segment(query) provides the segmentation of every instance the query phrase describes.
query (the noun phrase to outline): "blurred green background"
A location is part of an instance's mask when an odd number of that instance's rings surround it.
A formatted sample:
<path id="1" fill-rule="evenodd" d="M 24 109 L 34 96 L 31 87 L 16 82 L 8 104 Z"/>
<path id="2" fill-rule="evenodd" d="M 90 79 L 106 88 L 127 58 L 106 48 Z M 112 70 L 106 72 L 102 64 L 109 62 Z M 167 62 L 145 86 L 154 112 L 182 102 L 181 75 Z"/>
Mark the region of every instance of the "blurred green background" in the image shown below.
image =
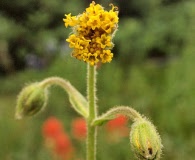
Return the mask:
<path id="1" fill-rule="evenodd" d="M 99 113 L 102 113 L 112 106 L 121 105 L 127 105 L 132 106 L 151 120 L 156 125 L 161 137 L 164 146 L 162 160 L 193 160 L 195 156 L 195 57 L 195 2 L 192 0 L 99 0 L 95 3 L 100 3 L 107 9 L 110 3 L 117 5 L 120 11 L 119 15 L 120 19 L 119 28 L 114 40 L 115 46 L 113 50 L 114 58 L 110 64 L 101 65 L 98 69 L 98 97 Z M 86 93 L 86 64 L 78 61 L 70 56 L 71 51 L 65 41 L 71 30 L 65 28 L 62 20 L 65 14 L 71 13 L 75 15 L 82 12 L 90 4 L 90 0 L 17 0 L 13 1 L 1 0 L 0 5 L 0 112 L 0 159 L 9 160 L 36 160 L 51 159 L 44 147 L 41 132 L 41 127 L 45 119 L 52 115 L 57 117 L 63 121 L 66 131 L 70 133 L 70 123 L 72 119 L 79 116 L 71 108 L 66 95 L 61 89 L 53 86 L 46 111 L 32 118 L 28 118 L 18 121 L 14 119 L 15 106 L 17 95 L 23 86 L 28 83 L 44 79 L 49 76 L 60 76 L 67 79 L 80 91 L 84 94 Z M 116 143 L 105 142 L 106 136 L 105 132 L 101 132 L 98 137 L 98 159 L 115 160 L 119 160 L 135 159 L 132 154 L 129 143 L 128 137 L 122 139 Z M 85 155 L 84 151 L 85 147 L 84 142 L 77 142 L 73 140 L 74 144 L 77 149 L 77 158 L 84 159 Z"/>

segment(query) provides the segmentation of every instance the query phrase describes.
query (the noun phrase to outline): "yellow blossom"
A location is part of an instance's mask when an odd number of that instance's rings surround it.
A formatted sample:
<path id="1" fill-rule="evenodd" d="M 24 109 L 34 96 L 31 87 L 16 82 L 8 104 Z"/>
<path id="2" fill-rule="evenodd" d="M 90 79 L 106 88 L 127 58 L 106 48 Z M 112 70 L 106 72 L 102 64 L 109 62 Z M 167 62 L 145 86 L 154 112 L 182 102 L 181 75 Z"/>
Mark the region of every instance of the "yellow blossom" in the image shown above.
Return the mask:
<path id="1" fill-rule="evenodd" d="M 100 20 L 98 16 L 96 14 L 95 16 L 91 16 L 91 17 L 87 23 L 88 26 L 91 26 L 92 30 L 95 30 L 95 28 L 99 28 L 101 23 L 100 24 Z"/>
<path id="2" fill-rule="evenodd" d="M 79 39 L 78 44 L 78 49 L 82 50 L 86 50 L 89 44 L 90 40 L 88 40 L 83 37 Z M 76 48 L 76 47 L 75 46 L 75 48 Z"/>
<path id="3" fill-rule="evenodd" d="M 63 20 L 65 24 L 66 27 L 71 26 L 71 27 L 76 25 L 77 24 L 77 20 L 76 16 L 71 16 L 71 13 L 67 15 L 65 13 L 66 18 L 64 19 Z"/>
<path id="4" fill-rule="evenodd" d="M 78 49 L 74 49 L 73 53 L 72 51 L 72 56 L 78 59 L 78 60 L 82 60 L 83 58 L 83 52 L 82 52 Z"/>
<path id="5" fill-rule="evenodd" d="M 118 18 L 119 20 L 117 13 L 116 12 L 110 11 L 108 15 L 107 13 L 107 16 L 110 22 L 113 23 L 118 23 Z"/>
<path id="6" fill-rule="evenodd" d="M 110 47 L 112 46 L 111 39 L 111 37 L 110 36 L 106 36 L 106 34 L 102 34 L 100 38 L 99 36 L 96 41 L 97 41 L 97 44 L 98 42 L 101 46 L 101 48 Z"/>
<path id="7" fill-rule="evenodd" d="M 88 14 L 95 15 L 96 15 L 104 11 L 102 6 L 98 4 L 95 4 L 94 0 L 87 9 L 86 7 L 86 11 Z"/>
<path id="8" fill-rule="evenodd" d="M 113 52 L 112 54 L 110 50 L 103 50 L 103 52 L 104 53 L 100 54 L 100 56 L 102 63 L 106 63 L 111 61 L 113 56 Z"/>
<path id="9" fill-rule="evenodd" d="M 87 59 L 86 60 L 92 65 L 96 64 L 99 60 L 97 57 L 98 56 L 95 52 L 94 54 L 90 53 L 89 52 Z"/>
<path id="10" fill-rule="evenodd" d="M 74 48 L 76 45 L 78 41 L 78 39 L 76 35 L 73 34 L 71 35 L 70 36 L 67 40 L 66 38 L 66 41 L 69 42 L 69 46 L 70 48 Z"/>
<path id="11" fill-rule="evenodd" d="M 101 5 L 97 4 L 93 1 L 89 6 L 83 13 L 78 15 L 79 16 L 71 16 L 71 14 L 65 15 L 66 16 L 63 20 L 65 24 L 66 27 L 70 26 L 73 30 L 72 34 L 69 37 L 69 38 L 65 40 L 69 43 L 69 47 L 74 49 L 73 50 L 72 56 L 78 59 L 88 63 L 91 65 L 95 65 L 99 62 L 106 63 L 111 61 L 113 57 L 113 53 L 111 53 L 111 50 L 113 46 L 112 39 L 115 36 L 113 35 L 117 29 L 118 25 L 118 14 L 117 7 L 113 5 L 111 5 L 111 10 L 109 11 L 104 10 L 104 9 Z"/>
<path id="12" fill-rule="evenodd" d="M 106 22 L 102 25 L 102 29 L 108 34 L 109 34 L 113 33 L 111 32 L 115 30 L 113 30 L 114 25 L 112 23 Z"/>

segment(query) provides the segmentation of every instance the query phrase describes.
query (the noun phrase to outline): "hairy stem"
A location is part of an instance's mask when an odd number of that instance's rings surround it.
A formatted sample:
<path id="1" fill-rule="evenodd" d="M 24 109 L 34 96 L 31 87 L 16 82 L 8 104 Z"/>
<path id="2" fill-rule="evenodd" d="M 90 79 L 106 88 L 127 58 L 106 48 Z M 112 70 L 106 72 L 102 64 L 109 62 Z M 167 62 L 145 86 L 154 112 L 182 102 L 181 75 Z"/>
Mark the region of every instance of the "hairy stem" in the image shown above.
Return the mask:
<path id="1" fill-rule="evenodd" d="M 89 115 L 87 121 L 87 140 L 87 160 L 96 160 L 96 126 L 91 126 L 92 121 L 96 118 L 96 102 L 95 104 L 96 96 L 96 90 L 95 86 L 96 82 L 96 71 L 95 67 L 88 64 L 88 68 L 87 87 L 88 101 Z"/>
<path id="2" fill-rule="evenodd" d="M 44 87 L 48 87 L 55 84 L 55 85 L 59 85 L 60 86 L 66 90 L 71 88 L 70 83 L 64 79 L 59 77 L 48 77 L 50 78 L 46 78 L 46 79 L 42 81 L 40 85 Z"/>
<path id="3" fill-rule="evenodd" d="M 129 118 L 130 120 L 135 122 L 136 120 L 140 120 L 144 119 L 142 117 L 137 111 L 130 107 L 126 106 L 120 106 L 112 108 L 105 113 L 93 120 L 92 125 L 97 126 L 97 125 L 101 125 L 109 120 L 113 119 L 117 117 L 117 115 L 123 115 Z"/>
<path id="4" fill-rule="evenodd" d="M 76 111 L 84 117 L 87 118 L 88 116 L 88 109 L 87 107 L 88 103 L 85 97 L 73 86 L 67 81 L 65 79 L 58 77 L 51 77 L 49 78 L 48 78 L 39 83 L 41 87 L 47 88 L 53 85 L 55 85 L 59 86 L 65 90 L 68 94 L 69 96 L 69 100 L 72 105 L 72 106 L 75 110 Z"/>

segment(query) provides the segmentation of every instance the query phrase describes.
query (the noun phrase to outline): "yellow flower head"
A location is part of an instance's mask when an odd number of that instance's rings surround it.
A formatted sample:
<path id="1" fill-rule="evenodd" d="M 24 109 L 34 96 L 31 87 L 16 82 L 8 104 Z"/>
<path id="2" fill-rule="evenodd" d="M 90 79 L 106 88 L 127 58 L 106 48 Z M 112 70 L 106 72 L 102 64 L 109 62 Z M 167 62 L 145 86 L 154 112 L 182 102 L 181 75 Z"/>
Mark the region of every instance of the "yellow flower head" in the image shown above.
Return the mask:
<path id="1" fill-rule="evenodd" d="M 73 50 L 72 56 L 76 58 L 85 62 L 90 63 L 90 65 L 94 65 L 98 62 L 106 63 L 111 61 L 113 57 L 113 53 L 111 53 L 111 50 L 113 46 L 112 39 L 114 36 L 115 31 L 117 30 L 118 24 L 118 19 L 119 21 L 117 7 L 111 4 L 111 10 L 109 11 L 104 10 L 104 9 L 101 5 L 97 4 L 93 1 L 90 5 L 83 13 L 78 15 L 79 16 L 71 16 L 71 14 L 65 15 L 65 18 L 63 19 L 65 27 L 69 27 L 68 26 L 72 27 L 73 31 L 73 32 L 66 41 L 69 42 L 69 47 L 74 49 Z"/>

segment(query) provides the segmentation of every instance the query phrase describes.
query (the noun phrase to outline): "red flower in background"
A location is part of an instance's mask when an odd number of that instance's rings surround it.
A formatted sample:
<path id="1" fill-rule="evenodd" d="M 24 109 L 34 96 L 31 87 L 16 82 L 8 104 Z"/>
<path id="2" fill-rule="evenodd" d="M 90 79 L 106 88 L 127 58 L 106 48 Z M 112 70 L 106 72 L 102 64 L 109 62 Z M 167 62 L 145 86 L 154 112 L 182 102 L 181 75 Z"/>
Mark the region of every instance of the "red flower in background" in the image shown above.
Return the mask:
<path id="1" fill-rule="evenodd" d="M 109 121 L 106 126 L 106 127 L 108 131 L 112 131 L 120 128 L 125 126 L 127 123 L 127 118 L 125 116 L 121 115 L 118 116 L 118 117 L 114 119 Z"/>
<path id="2" fill-rule="evenodd" d="M 119 141 L 117 140 L 121 137 L 125 137 L 129 135 L 129 128 L 127 126 L 127 118 L 125 116 L 121 115 L 118 116 L 114 119 L 109 121 L 106 125 L 105 128 L 106 126 L 106 130 L 109 134 L 109 138 L 113 141 Z M 110 134 L 111 133 L 113 134 Z"/>
<path id="3" fill-rule="evenodd" d="M 55 146 L 55 150 L 56 154 L 60 156 L 61 157 L 63 157 L 63 160 L 68 160 L 72 158 L 73 154 L 73 147 L 71 142 L 67 134 L 63 133 L 59 133 L 61 134 L 58 134 L 54 140 Z"/>
<path id="4" fill-rule="evenodd" d="M 51 117 L 47 119 L 44 123 L 42 129 L 43 136 L 49 138 L 55 138 L 59 133 L 63 132 L 63 126 L 61 122 L 57 119 L 55 117 Z"/>
<path id="5" fill-rule="evenodd" d="M 45 141 L 46 146 L 52 151 L 54 157 L 58 157 L 58 159 L 63 160 L 69 160 L 72 158 L 73 154 L 73 147 L 68 135 L 67 135 L 63 129 L 63 125 L 62 124 L 59 120 L 54 117 L 50 117 L 52 118 L 47 119 L 44 123 L 42 127 L 42 131 Z"/>
<path id="6" fill-rule="evenodd" d="M 74 137 L 75 138 L 81 140 L 85 139 L 86 138 L 87 130 L 86 123 L 85 119 L 81 118 L 77 118 L 73 120 L 72 123 L 72 133 Z"/>

